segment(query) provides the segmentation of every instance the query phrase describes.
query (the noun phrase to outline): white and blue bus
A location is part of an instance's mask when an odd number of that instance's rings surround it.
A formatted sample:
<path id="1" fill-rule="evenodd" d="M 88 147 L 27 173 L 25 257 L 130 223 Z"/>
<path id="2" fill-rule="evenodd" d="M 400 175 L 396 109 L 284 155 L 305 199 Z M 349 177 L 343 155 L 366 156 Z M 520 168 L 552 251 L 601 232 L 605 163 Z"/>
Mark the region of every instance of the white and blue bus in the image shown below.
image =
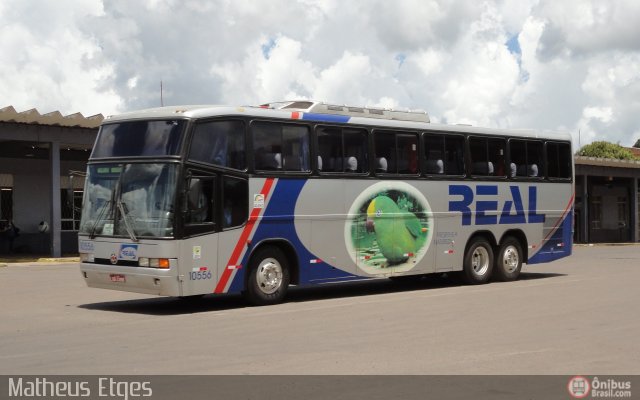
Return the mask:
<path id="1" fill-rule="evenodd" d="M 571 255 L 574 189 L 572 147 L 570 135 L 522 130 L 502 130 L 432 124 L 425 112 L 417 112 L 341 106 L 309 101 L 292 101 L 252 107 L 206 106 L 164 107 L 108 117 L 101 126 L 88 165 L 79 238 L 82 274 L 88 286 L 150 294 L 184 297 L 216 293 L 244 293 L 254 305 L 282 302 L 290 285 L 300 286 L 374 278 L 393 278 L 455 271 L 472 285 L 494 280 L 517 280 L 523 263 L 537 264 Z"/>

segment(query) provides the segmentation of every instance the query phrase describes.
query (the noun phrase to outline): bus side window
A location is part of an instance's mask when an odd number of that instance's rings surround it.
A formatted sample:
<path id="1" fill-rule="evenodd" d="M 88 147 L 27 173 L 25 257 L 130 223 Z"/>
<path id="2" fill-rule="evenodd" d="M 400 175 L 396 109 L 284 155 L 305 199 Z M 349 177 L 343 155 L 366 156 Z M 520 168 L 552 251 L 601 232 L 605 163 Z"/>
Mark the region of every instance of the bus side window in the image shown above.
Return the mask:
<path id="1" fill-rule="evenodd" d="M 426 157 L 425 172 L 430 175 L 435 174 L 444 174 L 444 158 L 443 154 L 444 148 L 444 137 L 441 135 L 429 135 L 425 135 L 425 147 Z"/>
<path id="2" fill-rule="evenodd" d="M 374 133 L 374 138 L 375 158 L 377 162 L 376 170 L 379 172 L 392 173 L 397 173 L 396 162 L 396 152 L 395 133 L 384 131 L 378 131 Z"/>
<path id="3" fill-rule="evenodd" d="M 261 171 L 279 170 L 297 172 L 305 172 L 310 170 L 309 135 L 309 127 L 302 125 L 287 124 L 266 122 L 254 122 L 252 127 L 255 169 Z"/>
<path id="4" fill-rule="evenodd" d="M 445 169 L 444 173 L 447 175 L 464 175 L 465 168 L 464 155 L 464 137 L 460 135 L 447 135 L 445 138 L 445 155 L 444 159 L 445 163 Z"/>
<path id="5" fill-rule="evenodd" d="M 507 170 L 505 164 L 506 147 L 506 143 L 504 139 L 489 139 L 489 152 L 490 162 L 494 165 L 494 170 L 493 175 L 499 177 L 506 177 Z"/>
<path id="6" fill-rule="evenodd" d="M 310 171 L 309 134 L 309 128 L 305 126 L 284 124 L 286 125 L 282 125 L 282 139 L 283 169 L 287 171 Z"/>
<path id="7" fill-rule="evenodd" d="M 543 143 L 539 141 L 529 141 L 527 144 L 527 173 L 529 177 L 543 177 L 544 173 L 543 164 Z"/>
<path id="8" fill-rule="evenodd" d="M 343 128 L 344 156 L 346 158 L 345 165 L 347 172 L 354 172 L 358 173 L 367 172 L 368 168 L 368 162 L 367 157 L 368 153 L 367 146 L 367 134 L 366 130 L 353 128 Z"/>
<path id="9" fill-rule="evenodd" d="M 552 179 L 557 179 L 559 178 L 564 179 L 571 178 L 571 146 L 567 143 L 561 143 L 547 142 L 546 146 L 548 169 L 548 177 Z"/>
<path id="10" fill-rule="evenodd" d="M 367 164 L 366 130 L 354 128 L 343 128 L 335 127 L 321 126 L 316 129 L 316 134 L 318 146 L 318 169 L 320 172 L 351 173 L 360 173 L 364 172 Z"/>
<path id="11" fill-rule="evenodd" d="M 469 144 L 471 160 L 472 175 L 479 176 L 485 176 L 490 174 L 490 171 L 493 172 L 493 165 L 489 165 L 489 162 L 487 148 L 487 140 L 484 138 L 471 137 L 469 140 Z"/>
<path id="12" fill-rule="evenodd" d="M 227 176 L 223 177 L 223 228 L 227 228 L 240 226 L 244 224 L 248 217 L 248 184 L 246 180 Z"/>
<path id="13" fill-rule="evenodd" d="M 414 134 L 397 134 L 398 158 L 398 174 L 416 174 L 418 171 L 418 137 Z"/>
<path id="14" fill-rule="evenodd" d="M 507 172 L 505 166 L 505 149 L 506 147 L 504 139 L 494 139 L 475 137 L 470 137 L 469 142 L 470 151 L 472 162 L 472 174 L 478 176 L 488 176 L 505 177 Z"/>
<path id="15" fill-rule="evenodd" d="M 512 172 L 512 177 L 543 177 L 543 146 L 542 142 L 529 140 L 512 139 L 509 141 L 511 168 L 515 173 L 515 176 Z"/>
<path id="16" fill-rule="evenodd" d="M 342 172 L 342 160 L 343 156 L 342 135 L 340 128 L 328 127 L 318 127 L 316 131 L 318 146 L 318 152 L 319 156 L 322 161 L 322 165 L 318 164 L 319 169 L 323 172 Z"/>
<path id="17" fill-rule="evenodd" d="M 189 155 L 189 159 L 215 165 L 242 170 L 246 168 L 245 158 L 244 127 L 243 123 L 239 121 L 214 121 L 201 123 L 195 126 Z"/>
<path id="18" fill-rule="evenodd" d="M 214 203 L 214 177 L 193 177 L 188 180 L 185 202 L 185 209 L 184 218 L 186 224 L 212 224 L 215 222 Z"/>

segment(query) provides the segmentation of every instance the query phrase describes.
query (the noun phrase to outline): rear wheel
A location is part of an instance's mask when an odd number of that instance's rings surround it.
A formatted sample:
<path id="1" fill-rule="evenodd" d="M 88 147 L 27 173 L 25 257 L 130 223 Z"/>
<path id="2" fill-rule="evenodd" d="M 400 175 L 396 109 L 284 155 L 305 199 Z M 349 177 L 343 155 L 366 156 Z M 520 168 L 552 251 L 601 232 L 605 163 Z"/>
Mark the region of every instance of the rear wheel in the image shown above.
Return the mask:
<path id="1" fill-rule="evenodd" d="M 522 266 L 522 247 L 518 240 L 512 237 L 507 237 L 502 243 L 496 259 L 495 268 L 496 279 L 503 281 L 512 281 L 518 279 Z"/>
<path id="2" fill-rule="evenodd" d="M 486 239 L 479 237 L 472 240 L 468 246 L 465 254 L 463 270 L 463 276 L 465 281 L 470 284 L 482 284 L 487 282 L 490 278 L 493 270 L 494 258 L 492 246 Z"/>
<path id="3" fill-rule="evenodd" d="M 266 305 L 280 303 L 284 298 L 287 291 L 290 279 L 289 269 L 287 259 L 279 248 L 270 246 L 261 248 L 252 256 L 249 271 L 249 273 L 245 295 L 250 302 L 255 305 Z"/>

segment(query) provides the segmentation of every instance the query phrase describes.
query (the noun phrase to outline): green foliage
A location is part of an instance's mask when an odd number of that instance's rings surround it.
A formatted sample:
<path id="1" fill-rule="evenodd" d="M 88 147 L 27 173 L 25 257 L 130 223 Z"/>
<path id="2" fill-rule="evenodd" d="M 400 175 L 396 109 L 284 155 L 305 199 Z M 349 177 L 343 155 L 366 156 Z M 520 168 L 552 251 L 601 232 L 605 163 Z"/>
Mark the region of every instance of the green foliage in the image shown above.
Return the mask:
<path id="1" fill-rule="evenodd" d="M 604 141 L 597 141 L 584 146 L 579 150 L 578 155 L 590 157 L 605 158 L 627 160 L 633 160 L 637 159 L 631 152 L 631 151 L 617 144 Z"/>
<path id="2" fill-rule="evenodd" d="M 633 146 L 635 148 L 640 148 L 640 139 L 638 139 Z"/>

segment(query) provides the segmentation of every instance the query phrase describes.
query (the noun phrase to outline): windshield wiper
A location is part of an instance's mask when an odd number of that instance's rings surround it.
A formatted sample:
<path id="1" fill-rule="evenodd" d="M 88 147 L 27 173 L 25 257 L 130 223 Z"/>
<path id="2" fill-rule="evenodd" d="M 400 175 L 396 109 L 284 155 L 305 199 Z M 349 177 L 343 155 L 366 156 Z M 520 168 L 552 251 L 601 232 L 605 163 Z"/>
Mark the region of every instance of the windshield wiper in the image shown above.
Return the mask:
<path id="1" fill-rule="evenodd" d="M 108 207 L 110 209 L 109 205 L 112 203 L 112 200 L 109 200 L 105 202 L 101 208 L 100 212 L 91 229 L 91 231 L 89 237 L 90 239 L 94 239 L 96 235 L 96 232 L 98 225 L 102 219 L 102 218 L 104 214 Z"/>
<path id="2" fill-rule="evenodd" d="M 132 241 L 137 242 L 138 240 L 137 235 L 136 237 L 135 231 L 130 224 L 128 220 L 129 216 L 128 212 L 128 208 L 124 202 L 118 199 L 117 204 L 118 210 L 119 210 L 122 216 L 125 227 Z"/>

